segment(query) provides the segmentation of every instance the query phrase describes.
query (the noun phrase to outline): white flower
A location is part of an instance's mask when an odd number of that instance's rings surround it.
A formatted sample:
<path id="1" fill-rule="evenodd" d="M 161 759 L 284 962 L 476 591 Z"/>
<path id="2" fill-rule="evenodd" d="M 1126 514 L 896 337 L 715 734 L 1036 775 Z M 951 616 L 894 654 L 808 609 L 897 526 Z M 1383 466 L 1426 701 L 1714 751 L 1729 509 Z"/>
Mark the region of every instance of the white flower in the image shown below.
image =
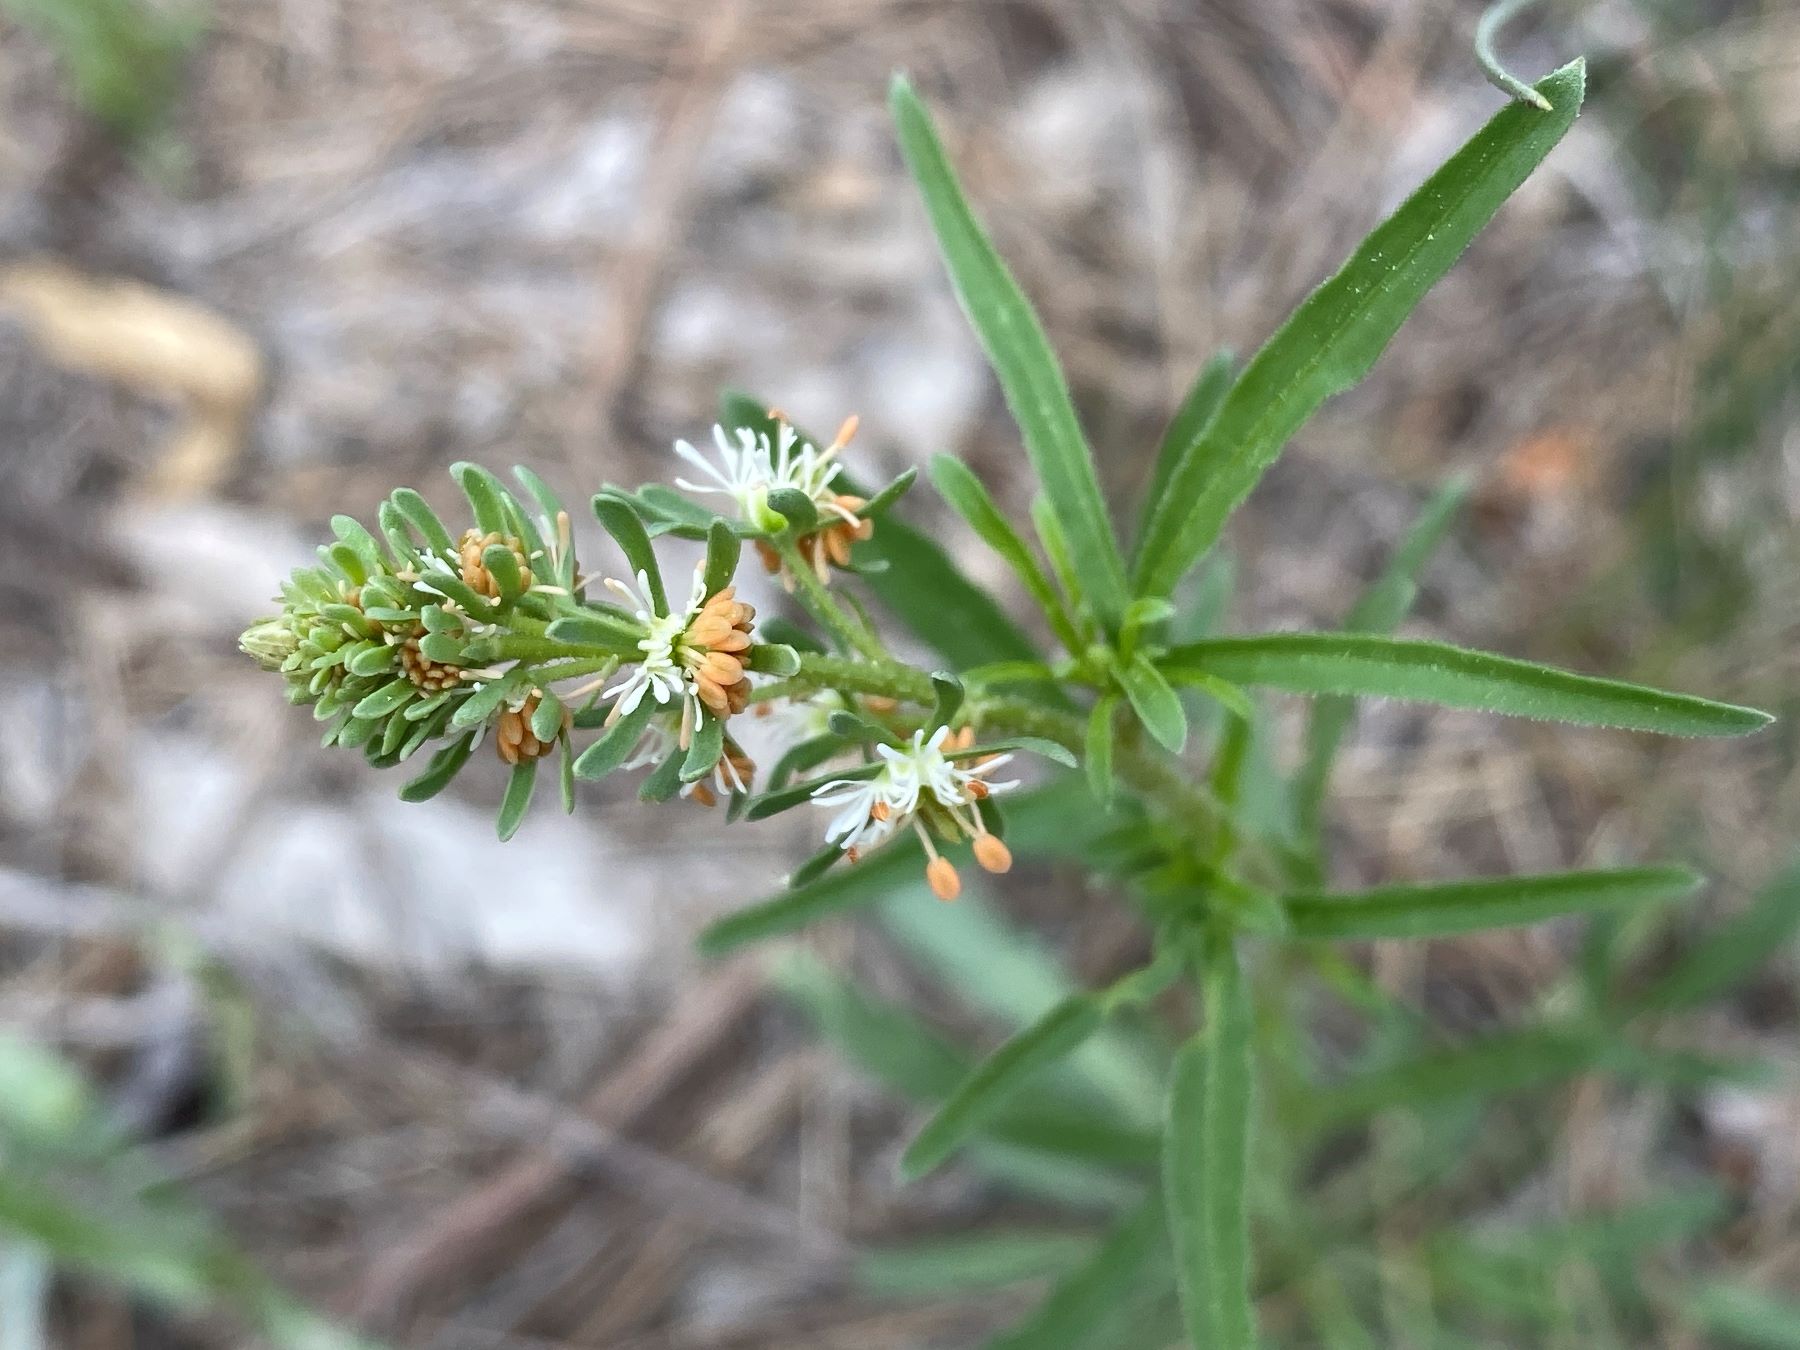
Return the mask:
<path id="1" fill-rule="evenodd" d="M 974 804 L 989 795 L 1015 787 L 1017 782 L 988 783 L 986 776 L 1010 760 L 1010 756 L 996 756 L 966 767 L 947 758 L 942 750 L 951 734 L 946 726 L 929 733 L 920 728 L 907 745 L 875 747 L 883 763 L 869 779 L 840 779 L 823 784 L 811 794 L 815 804 L 837 809 L 825 832 L 826 839 L 849 852 L 878 844 L 914 820 L 922 805 L 935 804 L 966 833 L 979 839 L 988 833 Z M 918 832 L 932 858 L 937 855 L 923 829 Z"/>
<path id="2" fill-rule="evenodd" d="M 802 439 L 787 421 L 779 421 L 773 444 L 767 434 L 741 427 L 732 433 L 716 424 L 712 433 L 720 461 L 716 465 L 686 440 L 675 442 L 675 453 L 705 474 L 709 482 L 693 482 L 677 477 L 676 486 L 702 494 L 722 494 L 733 498 L 741 518 L 760 529 L 768 526 L 768 494 L 779 489 L 794 489 L 806 495 L 822 513 L 829 513 L 854 526 L 858 520 L 838 499 L 833 483 L 841 469 L 835 458 L 854 430 L 855 419 L 850 419 L 831 445 L 822 450 Z"/>
<path id="3" fill-rule="evenodd" d="M 719 760 L 710 774 L 713 786 L 709 787 L 704 779 L 682 784 L 679 791 L 682 798 L 696 798 L 704 805 L 711 806 L 717 797 L 749 792 L 755 768 L 754 762 L 733 742 L 728 739 Z M 682 749 L 679 723 L 666 715 L 657 715 L 648 721 L 628 758 L 619 766 L 626 771 L 647 767 L 659 767 Z"/>
<path id="4" fill-rule="evenodd" d="M 622 680 L 603 693 L 617 696 L 608 720 L 631 714 L 648 694 L 659 704 L 694 699 L 691 676 L 676 656 L 676 645 L 704 602 L 704 578 L 698 570 L 686 609 L 661 616 L 655 614 L 647 572 L 638 572 L 636 589 L 610 577 L 604 584 L 635 607 L 635 618 L 647 628 L 646 636 L 636 644 L 643 655 Z"/>

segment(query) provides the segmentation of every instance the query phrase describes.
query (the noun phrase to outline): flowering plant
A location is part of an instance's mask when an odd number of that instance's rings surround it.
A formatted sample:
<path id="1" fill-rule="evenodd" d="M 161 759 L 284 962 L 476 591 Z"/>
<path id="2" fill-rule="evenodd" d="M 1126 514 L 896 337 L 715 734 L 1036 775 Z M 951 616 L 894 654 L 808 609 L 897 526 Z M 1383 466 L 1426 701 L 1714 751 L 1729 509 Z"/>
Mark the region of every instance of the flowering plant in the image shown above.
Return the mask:
<path id="1" fill-rule="evenodd" d="M 1672 735 L 1739 735 L 1768 722 L 1759 711 L 1390 634 L 1410 606 L 1416 573 L 1453 516 L 1458 487 L 1432 504 L 1342 632 L 1224 635 L 1182 588 L 1218 542 L 1225 521 L 1313 410 L 1364 374 L 1406 315 L 1576 118 L 1585 76 L 1577 62 L 1504 109 L 1388 219 L 1240 370 L 1227 354 L 1206 365 L 1164 436 L 1140 522 L 1128 537 L 1117 531 L 1063 377 L 1034 314 L 963 198 L 928 113 L 903 79 L 892 90 L 899 136 L 959 295 L 1012 409 L 1040 489 L 1026 528 L 1008 519 L 966 465 L 939 456 L 930 477 L 946 501 L 1017 574 L 1057 645 L 1046 653 L 932 541 L 891 514 L 915 474 L 866 492 L 844 466 L 856 419 L 823 444 L 753 399 L 727 395 L 712 455 L 678 442 L 688 478 L 593 496 L 593 510 L 623 555 L 625 576 L 595 584 L 576 564 L 566 510 L 533 473 L 517 470 L 523 498 L 471 464 L 454 468 L 473 520 L 458 534 L 406 488 L 380 505 L 377 534 L 339 516 L 335 541 L 284 587 L 281 613 L 246 632 L 242 644 L 327 724 L 326 742 L 359 747 L 379 767 L 436 750 L 402 795 L 417 801 L 443 789 L 487 736 L 511 772 L 497 822 L 503 839 L 521 826 L 541 764 L 555 755 L 567 810 L 577 780 L 642 769 L 645 798 L 725 799 L 731 821 L 818 807 L 824 845 L 772 900 L 722 918 L 702 939 L 711 952 L 792 929 L 874 898 L 917 868 L 939 899 L 957 898 L 964 850 L 982 870 L 1005 873 L 1019 857 L 1071 856 L 1113 880 L 1154 934 L 1144 965 L 1103 990 L 1066 998 L 947 1088 L 902 1162 L 916 1176 L 1007 1121 L 1016 1098 L 1117 1014 L 1193 981 L 1198 1025 L 1165 1061 L 1166 1103 L 1155 1141 L 1163 1180 L 1094 1260 L 1162 1250 L 1194 1345 L 1245 1348 L 1255 1341 L 1246 1192 L 1255 1080 L 1250 976 L 1324 940 L 1435 936 L 1682 896 L 1697 880 L 1681 867 L 1636 867 L 1332 893 L 1325 889 L 1320 807 L 1355 696 L 1377 696 Z M 1303 765 L 1273 786 L 1280 810 L 1249 807 L 1259 687 L 1316 697 Z M 735 584 L 746 541 L 812 623 L 760 619 Z M 900 660 L 855 594 L 866 590 L 943 661 L 937 670 Z M 773 762 L 754 766 L 737 736 L 743 716 L 792 709 Z M 659 545 L 672 538 L 705 546 L 690 581 L 666 580 Z M 1033 786 L 993 777 L 1023 756 L 1074 770 Z"/>

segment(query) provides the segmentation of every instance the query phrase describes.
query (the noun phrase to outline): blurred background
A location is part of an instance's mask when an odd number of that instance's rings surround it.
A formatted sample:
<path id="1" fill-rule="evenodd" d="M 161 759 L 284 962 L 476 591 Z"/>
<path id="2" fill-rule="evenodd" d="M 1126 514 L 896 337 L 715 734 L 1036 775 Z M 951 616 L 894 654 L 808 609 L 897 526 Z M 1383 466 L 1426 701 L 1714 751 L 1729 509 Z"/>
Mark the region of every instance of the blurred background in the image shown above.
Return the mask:
<path id="1" fill-rule="evenodd" d="M 975 1347 L 1030 1308 L 1131 1187 L 1128 1178 L 968 1164 L 902 1189 L 892 1166 L 911 1122 L 877 1061 L 910 1038 L 971 1054 L 1064 986 L 1115 972 L 1143 937 L 1097 885 L 1039 866 L 943 915 L 903 893 L 877 923 L 833 924 L 786 951 L 705 964 L 690 945 L 704 921 L 775 888 L 815 821 L 721 830 L 717 814 L 589 785 L 574 819 L 541 808 L 507 847 L 492 838 L 498 762 L 416 807 L 292 708 L 234 644 L 339 510 L 365 516 L 401 482 L 448 507 L 452 460 L 530 464 L 568 496 L 672 475 L 671 439 L 704 436 L 722 387 L 747 388 L 819 428 L 859 411 L 870 479 L 954 450 L 1021 512 L 1030 492 L 1006 409 L 950 294 L 885 122 L 886 77 L 904 66 L 936 107 L 970 192 L 1045 319 L 1122 512 L 1132 510 L 1160 429 L 1199 363 L 1222 346 L 1248 353 L 1374 222 L 1501 104 L 1469 52 L 1480 5 L 1439 0 L 384 0 L 0 0 L 0 1291 L 2 1350 L 327 1343 L 298 1305 L 406 1347 Z M 1756 1061 L 1757 1073 L 1548 1074 L 1523 1095 L 1388 1107 L 1300 1177 L 1308 1212 L 1341 1220 L 1316 1251 L 1274 1239 L 1262 1315 L 1279 1345 L 1800 1345 L 1800 1086 L 1792 931 L 1800 613 L 1800 13 L 1789 0 L 1603 0 L 1543 6 L 1505 45 L 1532 76 L 1585 52 L 1592 96 L 1578 126 L 1404 328 L 1370 380 L 1307 428 L 1234 525 L 1235 626 L 1337 623 L 1428 492 L 1454 470 L 1474 475 L 1472 505 L 1429 571 L 1414 632 L 1759 705 L 1785 720 L 1751 740 L 1682 744 L 1386 705 L 1365 712 L 1341 767 L 1332 825 L 1341 884 L 1682 857 L 1717 879 L 1699 900 L 1626 931 L 1543 928 L 1355 953 L 1357 973 L 1449 1047 L 1531 1020 L 1585 980 L 1668 970 L 1719 932 L 1758 935 L 1721 985 L 1666 1009 L 1647 1035 L 1660 1052 Z M 997 587 L 1008 579 L 927 489 L 903 508 Z M 1347 1064 L 1367 1028 L 1326 1008 L 1308 1037 Z M 976 976 L 957 961 L 977 939 L 1008 953 Z M 1003 1225 L 1019 1241 L 944 1245 Z"/>

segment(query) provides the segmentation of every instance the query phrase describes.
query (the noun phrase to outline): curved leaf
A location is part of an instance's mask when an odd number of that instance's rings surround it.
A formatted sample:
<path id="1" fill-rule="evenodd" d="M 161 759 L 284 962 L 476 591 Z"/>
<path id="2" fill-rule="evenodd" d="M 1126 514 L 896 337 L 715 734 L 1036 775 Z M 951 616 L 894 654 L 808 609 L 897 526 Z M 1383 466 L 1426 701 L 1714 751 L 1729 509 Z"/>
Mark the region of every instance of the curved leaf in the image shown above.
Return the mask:
<path id="1" fill-rule="evenodd" d="M 899 1164 L 902 1177 L 915 1180 L 941 1164 L 961 1142 L 995 1114 L 1039 1072 L 1070 1053 L 1100 1027 L 1104 1015 L 1096 999 L 1086 994 L 1069 997 L 1004 1043 L 971 1071 L 909 1144 Z"/>
<path id="2" fill-rule="evenodd" d="M 1117 679 L 1138 718 L 1159 744 L 1172 753 L 1179 753 L 1185 745 L 1187 733 L 1186 715 L 1179 698 L 1164 675 L 1140 652 L 1132 660 L 1117 668 Z"/>
<path id="3" fill-rule="evenodd" d="M 1311 294 L 1241 372 L 1216 415 L 1182 456 L 1151 516 L 1134 577 L 1137 594 L 1169 594 L 1183 574 L 1214 544 L 1225 521 L 1300 427 L 1327 398 L 1354 385 L 1368 371 L 1406 317 L 1503 203 L 1567 132 L 1581 107 L 1586 67 L 1579 60 L 1551 74 L 1537 86 L 1555 106 L 1549 114 L 1518 103 L 1504 108 L 1363 242 L 1340 271 Z"/>
<path id="4" fill-rule="evenodd" d="M 1216 941 L 1207 954 L 1204 986 L 1205 1024 L 1177 1055 L 1170 1082 L 1164 1144 L 1164 1203 L 1176 1260 L 1183 1311 L 1193 1345 L 1211 1350 L 1254 1350 L 1255 1333 L 1250 1291 L 1250 1257 L 1246 1201 L 1251 1097 L 1249 998 L 1229 939 Z"/>
<path id="5" fill-rule="evenodd" d="M 929 469 L 934 486 L 978 536 L 1013 569 L 1070 652 L 1078 651 L 1080 646 L 1061 599 L 1035 556 L 1012 524 L 1003 516 L 976 475 L 957 458 L 941 454 L 935 457 Z"/>
<path id="6" fill-rule="evenodd" d="M 1422 885 L 1392 886 L 1351 893 L 1294 893 L 1283 901 L 1295 936 L 1303 938 L 1366 938 L 1427 937 L 1535 923 L 1570 913 L 1617 905 L 1660 903 L 1684 897 L 1698 887 L 1702 879 L 1684 867 L 1668 866 L 1572 872 Z"/>
<path id="7" fill-rule="evenodd" d="M 994 369 L 1043 487 L 1069 545 L 1089 600 L 1104 620 L 1115 623 L 1126 600 L 1123 566 L 1105 509 L 1093 461 L 1059 366 L 1033 310 L 967 204 L 927 110 L 903 76 L 896 76 L 889 95 L 901 149 L 921 192 L 956 293 Z"/>
<path id="8" fill-rule="evenodd" d="M 1140 546 L 1159 502 L 1166 493 L 1170 479 L 1190 447 L 1200 439 L 1229 392 L 1234 373 L 1235 356 L 1227 349 L 1218 351 L 1204 364 L 1171 419 L 1159 444 L 1150 479 L 1144 494 L 1137 536 Z"/>
<path id="9" fill-rule="evenodd" d="M 1175 679 L 1184 668 L 1206 672 L 1237 683 L 1262 685 L 1297 693 L 1386 697 L 1544 720 L 1690 736 L 1744 735 L 1774 720 L 1758 710 L 1574 672 L 1436 642 L 1347 633 L 1282 633 L 1206 639 L 1171 650 L 1162 664 Z"/>

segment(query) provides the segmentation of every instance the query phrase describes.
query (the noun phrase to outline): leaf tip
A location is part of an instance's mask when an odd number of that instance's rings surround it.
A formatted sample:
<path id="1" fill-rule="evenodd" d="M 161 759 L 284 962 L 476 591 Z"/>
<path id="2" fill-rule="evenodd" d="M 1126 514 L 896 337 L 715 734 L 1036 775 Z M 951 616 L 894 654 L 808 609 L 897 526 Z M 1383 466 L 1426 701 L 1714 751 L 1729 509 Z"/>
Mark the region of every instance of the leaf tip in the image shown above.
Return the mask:
<path id="1" fill-rule="evenodd" d="M 901 1182 L 907 1184 L 916 1183 L 935 1169 L 941 1160 L 927 1135 L 921 1133 L 910 1142 L 896 1165 L 896 1175 Z"/>

